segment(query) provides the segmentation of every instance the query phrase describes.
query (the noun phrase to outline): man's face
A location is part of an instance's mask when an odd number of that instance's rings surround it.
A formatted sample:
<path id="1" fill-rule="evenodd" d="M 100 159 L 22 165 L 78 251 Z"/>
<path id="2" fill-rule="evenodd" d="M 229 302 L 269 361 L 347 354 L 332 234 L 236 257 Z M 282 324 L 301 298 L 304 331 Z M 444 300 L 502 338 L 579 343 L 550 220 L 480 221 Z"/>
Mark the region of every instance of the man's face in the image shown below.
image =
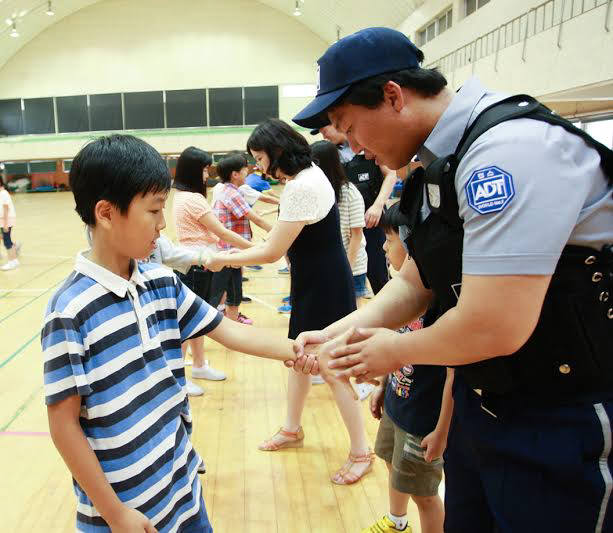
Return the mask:
<path id="1" fill-rule="evenodd" d="M 373 109 L 362 106 L 345 103 L 333 108 L 327 113 L 332 124 L 337 130 L 345 135 L 353 152 L 359 153 L 363 150 L 368 159 L 374 158 L 377 164 L 386 166 L 394 170 L 401 168 L 414 156 L 429 134 L 427 123 L 423 119 L 419 96 L 410 91 L 404 90 L 392 82 L 388 82 L 384 91 L 384 101 L 377 107 Z"/>
<path id="2" fill-rule="evenodd" d="M 148 258 L 155 246 L 155 241 L 159 238 L 161 230 L 166 226 L 163 210 L 168 193 L 163 191 L 158 193 L 148 193 L 144 195 L 137 195 L 130 204 L 127 213 L 121 214 L 118 209 L 113 217 L 112 224 L 113 242 L 117 243 L 117 250 L 124 256 L 136 259 Z"/>
<path id="3" fill-rule="evenodd" d="M 342 133 L 337 130 L 333 125 L 329 125 L 322 127 L 319 131 L 325 139 L 334 144 L 337 145 L 343 144 L 347 141 L 347 137 Z"/>

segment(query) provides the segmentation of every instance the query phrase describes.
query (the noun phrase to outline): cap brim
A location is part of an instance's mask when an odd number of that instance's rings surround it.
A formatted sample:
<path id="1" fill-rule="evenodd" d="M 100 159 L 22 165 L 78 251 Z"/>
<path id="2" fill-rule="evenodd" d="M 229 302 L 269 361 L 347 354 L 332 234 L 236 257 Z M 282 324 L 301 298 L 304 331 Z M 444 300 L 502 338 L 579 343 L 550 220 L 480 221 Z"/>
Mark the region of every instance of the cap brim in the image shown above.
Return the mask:
<path id="1" fill-rule="evenodd" d="M 351 87 L 349 85 L 338 89 L 318 96 L 312 101 L 299 113 L 292 119 L 296 124 L 307 128 L 318 129 L 330 124 L 327 114 L 327 110 Z"/>

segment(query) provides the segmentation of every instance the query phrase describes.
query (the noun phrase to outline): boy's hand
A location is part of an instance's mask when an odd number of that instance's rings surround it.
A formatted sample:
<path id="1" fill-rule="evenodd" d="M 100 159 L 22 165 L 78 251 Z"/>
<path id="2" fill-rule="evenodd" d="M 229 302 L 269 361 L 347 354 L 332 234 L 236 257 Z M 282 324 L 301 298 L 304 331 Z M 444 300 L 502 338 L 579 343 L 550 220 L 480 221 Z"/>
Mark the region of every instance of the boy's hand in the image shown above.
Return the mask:
<path id="1" fill-rule="evenodd" d="M 304 355 L 306 345 L 321 344 L 329 340 L 327 336 L 322 329 L 317 331 L 307 331 L 300 333 L 294 342 L 294 350 L 295 354 L 299 357 Z"/>
<path id="2" fill-rule="evenodd" d="M 113 521 L 108 521 L 108 524 L 111 529 L 112 533 L 158 533 L 158 530 L 154 527 L 152 523 L 146 516 L 135 509 L 123 505 L 120 512 L 117 515 Z"/>
<path id="3" fill-rule="evenodd" d="M 444 451 L 445 451 L 447 442 L 441 433 L 435 430 L 422 439 L 421 447 L 425 449 L 424 456 L 425 461 L 429 463 L 438 458 L 442 457 Z"/>
<path id="4" fill-rule="evenodd" d="M 319 365 L 317 355 L 319 351 L 320 345 L 314 344 L 310 344 L 305 347 L 305 354 L 298 356 L 293 360 L 284 361 L 285 366 L 289 368 L 293 368 L 295 372 L 314 375 L 319 375 Z"/>
<path id="5" fill-rule="evenodd" d="M 375 388 L 370 397 L 370 408 L 372 416 L 376 419 L 380 420 L 382 417 L 384 402 L 385 385 L 381 384 Z"/>

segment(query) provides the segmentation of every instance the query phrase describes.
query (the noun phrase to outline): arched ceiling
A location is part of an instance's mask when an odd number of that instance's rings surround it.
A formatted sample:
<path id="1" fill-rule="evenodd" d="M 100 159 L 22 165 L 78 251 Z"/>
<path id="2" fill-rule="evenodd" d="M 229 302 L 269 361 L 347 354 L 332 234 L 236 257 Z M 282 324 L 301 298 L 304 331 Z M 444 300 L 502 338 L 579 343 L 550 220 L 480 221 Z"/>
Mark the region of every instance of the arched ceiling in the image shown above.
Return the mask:
<path id="1" fill-rule="evenodd" d="M 396 27 L 403 21 L 426 0 L 297 0 L 301 16 L 295 16 L 296 0 L 246 0 L 266 5 L 296 19 L 325 41 L 331 43 L 337 39 L 337 31 L 341 37 L 368 26 L 383 26 Z M 0 67 L 23 46 L 47 28 L 73 13 L 101 0 L 51 0 L 53 15 L 48 15 L 49 0 L 0 0 Z M 11 37 L 14 21 L 19 37 Z"/>

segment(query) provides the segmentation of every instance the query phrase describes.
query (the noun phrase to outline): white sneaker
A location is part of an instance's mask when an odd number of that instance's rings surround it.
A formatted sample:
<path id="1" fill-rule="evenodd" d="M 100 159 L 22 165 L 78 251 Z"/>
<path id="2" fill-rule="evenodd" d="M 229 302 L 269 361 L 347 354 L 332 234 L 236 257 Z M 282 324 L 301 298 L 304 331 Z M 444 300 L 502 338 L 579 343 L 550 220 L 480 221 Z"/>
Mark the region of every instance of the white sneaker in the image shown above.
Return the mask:
<path id="1" fill-rule="evenodd" d="M 188 396 L 202 396 L 204 393 L 204 389 L 203 389 L 194 383 L 190 380 L 186 378 L 186 387 Z"/>
<path id="2" fill-rule="evenodd" d="M 192 366 L 192 379 L 204 379 L 214 381 L 221 381 L 226 379 L 226 375 L 221 371 L 215 369 L 210 366 L 208 360 L 205 360 L 205 363 L 203 367 Z"/>
<path id="3" fill-rule="evenodd" d="M 16 269 L 19 265 L 20 264 L 18 260 L 17 259 L 6 262 L 1 268 L 0 266 L 0 270 L 5 271 Z"/>
<path id="4" fill-rule="evenodd" d="M 357 384 L 355 388 L 358 396 L 359 400 L 365 400 L 372 393 L 375 388 L 375 385 L 368 383 L 364 383 L 360 384 Z"/>
<path id="5" fill-rule="evenodd" d="M 325 384 L 325 380 L 318 374 L 319 375 L 311 376 L 311 383 L 314 385 Z"/>

